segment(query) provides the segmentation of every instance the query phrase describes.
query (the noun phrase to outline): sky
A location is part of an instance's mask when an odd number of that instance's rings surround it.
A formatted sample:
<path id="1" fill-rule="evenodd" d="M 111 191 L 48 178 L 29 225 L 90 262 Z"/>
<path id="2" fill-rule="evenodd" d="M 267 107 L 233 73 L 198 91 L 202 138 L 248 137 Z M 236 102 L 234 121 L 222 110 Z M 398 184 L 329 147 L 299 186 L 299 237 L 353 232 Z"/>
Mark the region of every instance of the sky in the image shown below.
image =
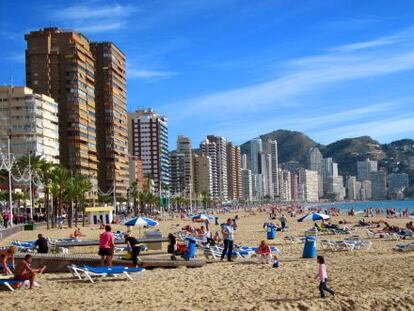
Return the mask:
<path id="1" fill-rule="evenodd" d="M 149 107 L 168 117 L 170 147 L 174 150 L 177 134 L 191 137 L 195 148 L 207 134 L 220 135 L 237 144 L 276 129 L 300 130 L 324 145 L 343 138 L 369 135 L 383 143 L 414 136 L 414 38 L 413 1 L 367 0 L 363 1 L 335 0 L 290 1 L 286 0 L 173 0 L 109 1 L 97 0 L 75 1 L 12 1 L 0 0 L 0 84 L 25 85 L 24 53 L 26 45 L 23 34 L 45 27 L 53 26 L 82 32 L 92 41 L 113 41 L 127 56 L 128 111 Z"/>

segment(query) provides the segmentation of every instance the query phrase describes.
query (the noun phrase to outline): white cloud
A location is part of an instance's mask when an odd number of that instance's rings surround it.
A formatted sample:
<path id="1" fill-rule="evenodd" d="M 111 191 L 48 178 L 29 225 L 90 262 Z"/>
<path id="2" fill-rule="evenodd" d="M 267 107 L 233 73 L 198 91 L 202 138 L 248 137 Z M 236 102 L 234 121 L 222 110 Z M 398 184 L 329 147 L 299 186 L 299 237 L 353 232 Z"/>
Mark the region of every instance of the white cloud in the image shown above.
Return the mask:
<path id="1" fill-rule="evenodd" d="M 52 17 L 67 27 L 73 28 L 79 31 L 91 33 L 96 33 L 108 31 L 112 31 L 122 29 L 128 27 L 128 20 L 138 9 L 132 5 L 120 5 L 122 4 L 109 5 L 101 1 L 94 1 L 78 5 L 74 5 L 63 8 L 52 8 Z"/>
<path id="2" fill-rule="evenodd" d="M 133 79 L 135 78 L 140 79 L 148 79 L 155 80 L 164 79 L 168 78 L 177 74 L 176 72 L 167 71 L 153 70 L 141 69 L 137 69 L 131 68 L 133 69 L 127 69 L 127 74 L 128 78 Z"/>

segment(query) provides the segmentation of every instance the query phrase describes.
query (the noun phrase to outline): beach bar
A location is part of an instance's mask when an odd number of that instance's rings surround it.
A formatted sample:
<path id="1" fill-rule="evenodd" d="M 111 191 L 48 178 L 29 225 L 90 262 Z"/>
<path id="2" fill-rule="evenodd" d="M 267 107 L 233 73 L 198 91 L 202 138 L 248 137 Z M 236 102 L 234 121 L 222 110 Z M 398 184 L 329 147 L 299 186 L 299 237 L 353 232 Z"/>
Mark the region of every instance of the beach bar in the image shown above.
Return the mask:
<path id="1" fill-rule="evenodd" d="M 113 220 L 113 216 L 114 208 L 111 206 L 105 206 L 101 207 L 87 207 L 85 210 L 89 218 L 90 225 L 91 224 L 97 225 L 99 222 L 103 224 L 111 224 Z"/>

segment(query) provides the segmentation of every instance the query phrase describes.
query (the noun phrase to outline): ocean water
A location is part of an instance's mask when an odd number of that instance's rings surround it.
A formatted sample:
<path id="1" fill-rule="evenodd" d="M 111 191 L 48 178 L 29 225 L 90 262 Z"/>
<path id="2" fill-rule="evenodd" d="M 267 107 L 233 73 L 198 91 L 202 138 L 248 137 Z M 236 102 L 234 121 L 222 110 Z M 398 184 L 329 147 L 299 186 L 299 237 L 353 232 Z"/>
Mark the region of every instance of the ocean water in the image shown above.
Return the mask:
<path id="1" fill-rule="evenodd" d="M 352 208 L 356 210 L 363 210 L 367 208 L 380 208 L 385 209 L 390 208 L 394 208 L 398 210 L 403 210 L 407 208 L 412 211 L 414 211 L 414 200 L 388 200 L 384 201 L 371 201 L 349 202 L 339 202 L 325 203 L 318 205 L 323 208 L 327 208 L 332 207 L 346 210 Z"/>

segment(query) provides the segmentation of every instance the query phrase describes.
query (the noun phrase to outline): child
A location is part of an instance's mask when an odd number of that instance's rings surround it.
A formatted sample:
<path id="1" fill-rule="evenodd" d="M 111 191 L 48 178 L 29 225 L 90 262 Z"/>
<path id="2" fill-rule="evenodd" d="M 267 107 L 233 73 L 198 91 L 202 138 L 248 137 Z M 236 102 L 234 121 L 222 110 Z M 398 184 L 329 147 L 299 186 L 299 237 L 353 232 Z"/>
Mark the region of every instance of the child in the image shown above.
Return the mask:
<path id="1" fill-rule="evenodd" d="M 319 265 L 318 273 L 315 277 L 315 279 L 319 279 L 320 280 L 319 289 L 321 297 L 321 298 L 325 298 L 325 291 L 329 292 L 330 294 L 335 295 L 335 292 L 327 287 L 327 280 L 328 280 L 325 262 L 325 260 L 323 256 L 317 256 L 317 262 Z"/>
<path id="2" fill-rule="evenodd" d="M 272 267 L 275 268 L 279 268 L 280 264 L 276 255 L 274 255 L 272 261 Z"/>

